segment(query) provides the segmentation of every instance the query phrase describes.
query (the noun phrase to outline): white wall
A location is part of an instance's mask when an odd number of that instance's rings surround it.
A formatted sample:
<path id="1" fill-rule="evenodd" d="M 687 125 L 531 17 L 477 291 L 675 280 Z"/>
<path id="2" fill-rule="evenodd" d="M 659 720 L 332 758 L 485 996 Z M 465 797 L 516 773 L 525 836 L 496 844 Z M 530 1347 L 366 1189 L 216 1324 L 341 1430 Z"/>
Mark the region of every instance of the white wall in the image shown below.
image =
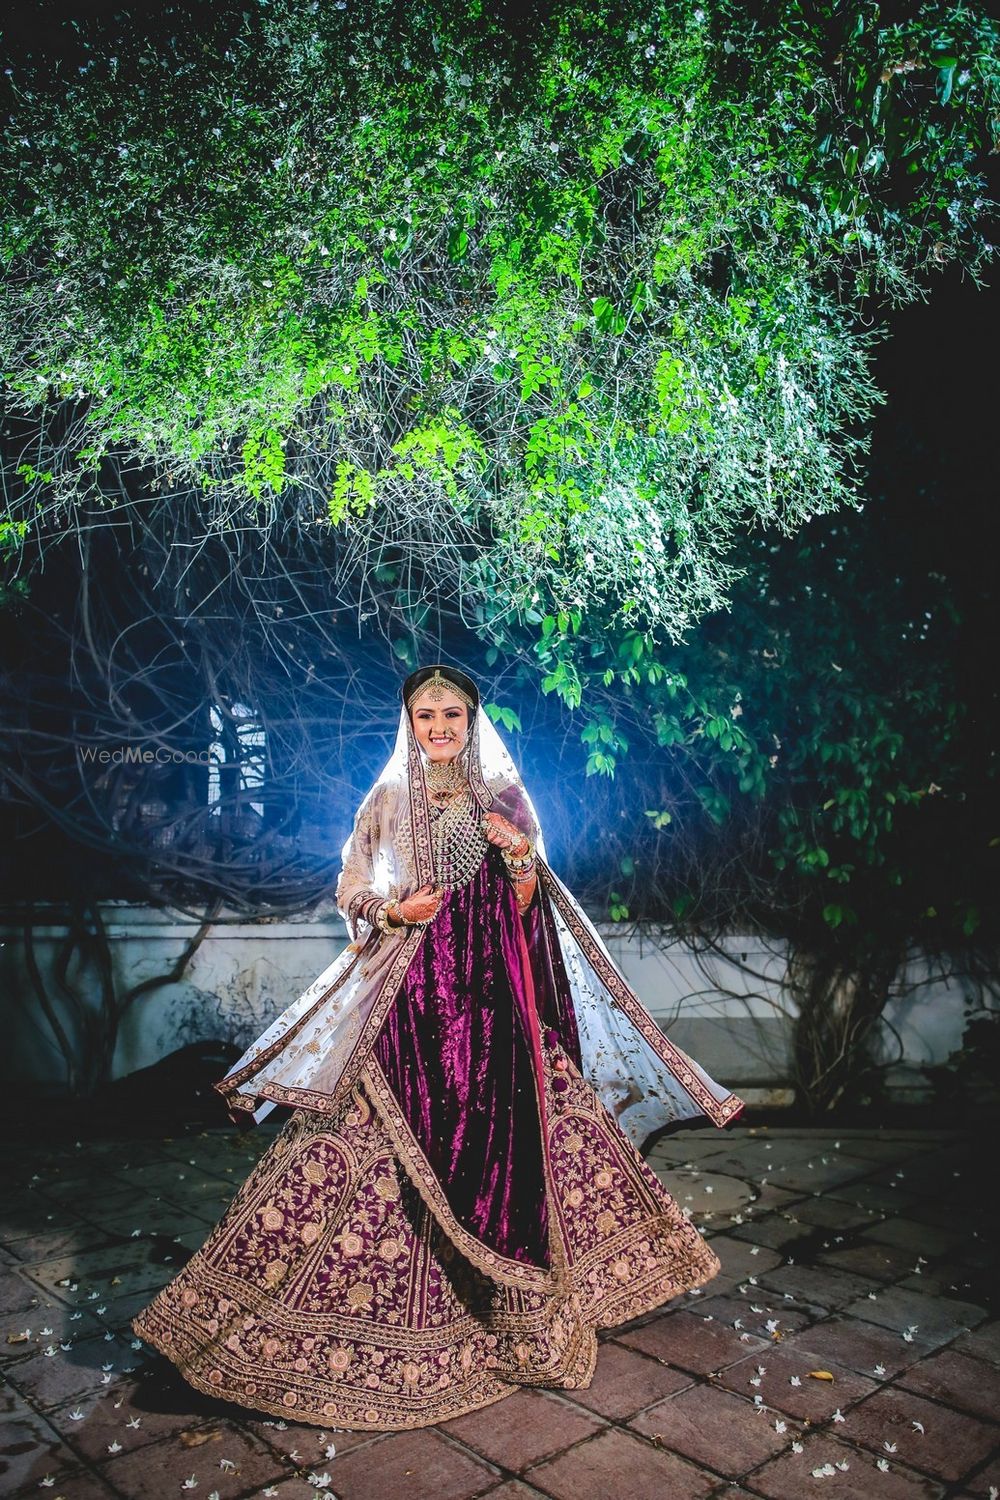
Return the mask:
<path id="1" fill-rule="evenodd" d="M 610 923 L 600 927 L 615 959 L 662 1028 L 713 1075 L 755 1101 L 781 1102 L 787 1095 L 790 1006 L 780 989 L 784 960 L 781 944 L 765 945 L 757 938 L 729 937 L 723 951 L 698 955 L 688 946 L 665 938 L 663 944 Z M 183 1044 L 204 1039 L 226 1039 L 244 1048 L 325 969 L 348 941 L 345 927 L 331 903 L 309 917 L 291 921 L 248 922 L 221 916 L 196 954 L 183 981 L 144 994 L 125 1015 L 115 1052 L 113 1076 L 118 1078 L 153 1063 Z M 900 1089 L 921 1095 L 920 1065 L 944 1061 L 960 1045 L 967 1004 L 976 997 L 970 982 L 961 975 L 944 980 L 918 958 L 898 978 L 885 1013 L 905 1049 L 890 1079 Z M 28 977 L 19 925 L 0 926 L 0 1015 L 5 1041 L 0 1076 L 51 1083 L 64 1079 L 63 1064 Z M 166 969 L 196 929 L 194 921 L 122 901 L 102 904 L 118 990 Z M 65 1021 L 69 1016 L 52 979 L 52 965 L 64 928 L 35 927 L 36 956 L 53 1003 Z M 93 1005 L 99 1000 L 95 974 L 74 966 L 67 977 Z"/>

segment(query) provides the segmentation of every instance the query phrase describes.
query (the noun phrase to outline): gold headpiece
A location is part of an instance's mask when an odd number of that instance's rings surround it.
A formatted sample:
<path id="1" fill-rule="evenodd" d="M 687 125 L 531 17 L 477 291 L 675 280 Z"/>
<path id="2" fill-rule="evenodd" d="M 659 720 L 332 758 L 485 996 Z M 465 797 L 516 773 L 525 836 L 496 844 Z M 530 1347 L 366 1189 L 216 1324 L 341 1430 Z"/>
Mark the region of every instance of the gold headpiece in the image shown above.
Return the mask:
<path id="1" fill-rule="evenodd" d="M 460 698 L 472 712 L 477 707 L 471 697 L 458 685 L 442 675 L 440 666 L 436 666 L 433 675 L 415 688 L 406 701 L 408 711 L 416 699 L 426 694 L 433 700 L 438 700 L 450 691 Z"/>

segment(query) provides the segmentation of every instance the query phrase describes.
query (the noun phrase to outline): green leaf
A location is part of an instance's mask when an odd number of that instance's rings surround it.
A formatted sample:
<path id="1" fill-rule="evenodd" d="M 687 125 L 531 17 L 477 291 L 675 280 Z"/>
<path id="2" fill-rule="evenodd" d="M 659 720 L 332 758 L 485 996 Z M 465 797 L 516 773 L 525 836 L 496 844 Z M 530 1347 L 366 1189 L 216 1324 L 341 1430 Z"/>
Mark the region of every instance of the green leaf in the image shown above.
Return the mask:
<path id="1" fill-rule="evenodd" d="M 664 810 L 662 811 L 646 809 L 645 816 L 651 820 L 655 829 L 660 830 L 669 825 L 672 820 L 672 816 L 670 812 Z"/>
<path id="2" fill-rule="evenodd" d="M 962 924 L 962 931 L 965 936 L 971 937 L 980 925 L 981 919 L 981 914 L 978 906 L 972 905 L 966 911 Z"/>
<path id="3" fill-rule="evenodd" d="M 617 311 L 609 298 L 600 296 L 593 301 L 593 317 L 598 328 L 602 331 L 618 334 L 622 333 L 626 326 L 626 319 Z"/>
<path id="4" fill-rule="evenodd" d="M 617 892 L 612 892 L 610 896 L 609 907 L 609 911 L 612 921 L 618 921 L 627 920 L 629 915 L 629 909 L 622 895 Z"/>
<path id="5" fill-rule="evenodd" d="M 936 95 L 940 104 L 944 105 L 948 103 L 952 95 L 955 72 L 957 64 L 957 59 L 949 59 L 943 64 L 939 63 L 935 86 Z"/>
<path id="6" fill-rule="evenodd" d="M 463 228 L 459 228 L 452 231 L 449 237 L 448 251 L 450 259 L 457 261 L 463 258 L 469 243 L 469 237 L 467 231 Z"/>

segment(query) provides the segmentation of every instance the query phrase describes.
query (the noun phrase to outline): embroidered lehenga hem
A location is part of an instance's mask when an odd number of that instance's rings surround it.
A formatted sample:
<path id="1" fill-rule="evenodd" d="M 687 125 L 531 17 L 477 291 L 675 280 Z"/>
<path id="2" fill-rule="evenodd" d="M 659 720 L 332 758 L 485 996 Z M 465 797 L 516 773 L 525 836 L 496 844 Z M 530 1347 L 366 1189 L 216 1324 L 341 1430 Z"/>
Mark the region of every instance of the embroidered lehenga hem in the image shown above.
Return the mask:
<path id="1" fill-rule="evenodd" d="M 207 1241 L 131 1323 L 137 1334 L 171 1360 L 193 1388 L 269 1414 L 329 1427 L 386 1431 L 439 1423 L 501 1400 L 520 1385 L 584 1389 L 593 1379 L 599 1329 L 619 1326 L 710 1280 L 720 1268 L 717 1258 L 579 1073 L 572 1069 L 568 1089 L 545 1119 L 551 1170 L 550 1224 L 563 1268 L 555 1290 L 498 1279 L 488 1272 L 491 1250 L 466 1238 L 467 1256 L 447 1232 L 455 1221 L 414 1182 L 367 1074 L 338 1115 L 295 1110 L 240 1189 Z"/>

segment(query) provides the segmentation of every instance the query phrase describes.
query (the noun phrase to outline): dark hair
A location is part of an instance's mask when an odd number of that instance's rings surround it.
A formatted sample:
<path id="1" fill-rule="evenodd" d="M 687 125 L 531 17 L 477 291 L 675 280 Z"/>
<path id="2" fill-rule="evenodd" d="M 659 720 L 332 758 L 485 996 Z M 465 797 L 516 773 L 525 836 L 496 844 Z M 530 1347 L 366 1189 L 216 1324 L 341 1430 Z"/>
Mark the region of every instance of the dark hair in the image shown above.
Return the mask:
<path id="1" fill-rule="evenodd" d="M 401 694 L 404 704 L 407 704 L 412 694 L 439 672 L 444 679 L 462 690 L 472 700 L 473 709 L 470 713 L 470 720 L 479 704 L 479 695 L 477 687 L 470 677 L 460 670 L 443 664 L 419 668 L 409 675 L 402 685 Z"/>

